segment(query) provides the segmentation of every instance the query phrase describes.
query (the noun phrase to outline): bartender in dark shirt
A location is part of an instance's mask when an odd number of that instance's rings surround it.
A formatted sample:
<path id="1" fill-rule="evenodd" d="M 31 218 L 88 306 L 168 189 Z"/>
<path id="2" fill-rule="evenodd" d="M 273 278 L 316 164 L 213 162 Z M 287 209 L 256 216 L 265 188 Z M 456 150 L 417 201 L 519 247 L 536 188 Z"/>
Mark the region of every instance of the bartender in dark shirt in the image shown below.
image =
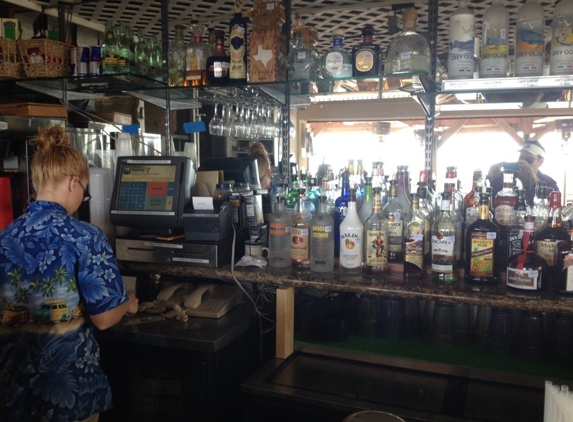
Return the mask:
<path id="1" fill-rule="evenodd" d="M 519 169 L 515 172 L 515 176 L 520 180 L 526 192 L 526 201 L 528 205 L 533 205 L 536 183 L 540 181 L 546 183 L 548 188 L 550 188 L 554 191 L 559 191 L 556 181 L 539 170 L 544 161 L 545 149 L 539 142 L 535 140 L 525 141 L 519 151 L 520 154 L 518 159 Z M 493 192 L 493 198 L 503 187 L 503 174 L 502 172 L 503 162 L 492 165 L 489 170 L 488 176 Z"/>

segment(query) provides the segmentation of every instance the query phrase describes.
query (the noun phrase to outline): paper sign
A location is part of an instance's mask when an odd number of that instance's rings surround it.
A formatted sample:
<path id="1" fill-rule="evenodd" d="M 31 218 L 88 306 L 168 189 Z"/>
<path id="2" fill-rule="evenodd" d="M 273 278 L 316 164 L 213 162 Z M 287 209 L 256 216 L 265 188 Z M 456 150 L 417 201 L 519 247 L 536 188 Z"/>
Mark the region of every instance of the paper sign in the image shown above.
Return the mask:
<path id="1" fill-rule="evenodd" d="M 192 198 L 193 202 L 193 208 L 196 210 L 214 210 L 213 199 L 212 197 L 197 197 L 195 196 Z"/>

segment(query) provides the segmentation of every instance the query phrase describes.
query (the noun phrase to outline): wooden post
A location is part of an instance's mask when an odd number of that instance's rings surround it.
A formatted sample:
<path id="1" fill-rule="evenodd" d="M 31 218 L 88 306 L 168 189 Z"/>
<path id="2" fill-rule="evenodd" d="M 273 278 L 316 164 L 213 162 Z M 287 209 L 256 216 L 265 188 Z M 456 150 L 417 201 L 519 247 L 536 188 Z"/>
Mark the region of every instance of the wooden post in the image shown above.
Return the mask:
<path id="1" fill-rule="evenodd" d="M 276 291 L 276 357 L 278 358 L 285 359 L 294 352 L 294 287 L 289 287 L 287 288 L 278 288 Z"/>

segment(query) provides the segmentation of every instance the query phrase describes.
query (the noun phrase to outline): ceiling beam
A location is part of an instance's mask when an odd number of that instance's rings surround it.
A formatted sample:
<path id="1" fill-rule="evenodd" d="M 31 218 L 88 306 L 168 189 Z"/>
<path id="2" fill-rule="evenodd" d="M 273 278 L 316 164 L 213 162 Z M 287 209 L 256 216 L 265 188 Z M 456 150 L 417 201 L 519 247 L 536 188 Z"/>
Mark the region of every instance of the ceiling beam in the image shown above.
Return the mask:
<path id="1" fill-rule="evenodd" d="M 438 140 L 438 144 L 437 147 L 439 148 L 443 146 L 449 139 L 462 129 L 463 126 L 467 123 L 469 119 L 465 120 L 459 120 L 453 125 L 446 130 L 442 132 L 442 133 Z"/>
<path id="2" fill-rule="evenodd" d="M 518 145 L 521 146 L 523 142 L 523 140 L 508 122 L 504 119 L 496 118 L 492 118 L 493 122 L 497 125 L 505 132 L 511 137 L 515 140 Z"/>

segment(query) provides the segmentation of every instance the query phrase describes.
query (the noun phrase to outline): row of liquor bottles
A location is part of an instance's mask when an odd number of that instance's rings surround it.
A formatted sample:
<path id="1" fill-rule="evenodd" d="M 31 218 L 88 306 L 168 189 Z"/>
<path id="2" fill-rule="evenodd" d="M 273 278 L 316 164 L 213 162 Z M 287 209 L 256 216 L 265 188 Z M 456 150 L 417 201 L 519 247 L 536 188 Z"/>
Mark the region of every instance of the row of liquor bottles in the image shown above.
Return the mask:
<path id="1" fill-rule="evenodd" d="M 559 291 L 573 293 L 573 258 L 568 231 L 563 225 L 560 192 L 551 192 L 551 201 L 547 202 L 546 189 L 541 183 L 534 207 L 526 207 L 524 190 L 515 191 L 509 186 L 498 193 L 494 199 L 488 189 L 478 184 L 475 176 L 473 190 L 464 198 L 455 188 L 455 183 L 446 183 L 435 210 L 428 198 L 426 185 L 421 183 L 406 205 L 398 199 L 399 186 L 406 192 L 407 172 L 399 171 L 395 180 L 390 181 L 389 201 L 382 207 L 382 188 L 373 188 L 368 177 L 362 204 L 358 209 L 356 202 L 356 189 L 349 189 L 348 180 L 343 181 L 342 194 L 336 201 L 334 214 L 328 213 L 326 196 L 322 196 L 318 211 L 312 214 L 304 189 L 299 189 L 299 199 L 292 215 L 284 207 L 284 201 L 278 200 L 276 211 L 270 216 L 269 265 L 279 267 L 291 266 L 312 271 L 333 271 L 335 255 L 343 271 L 362 272 L 375 276 L 382 276 L 389 271 L 389 262 L 403 262 L 405 278 L 424 278 L 425 266 L 431 266 L 433 280 L 442 283 L 454 283 L 458 276 L 457 266 L 464 265 L 466 282 L 480 284 L 497 284 L 501 273 L 510 287 L 525 290 L 545 290 L 552 279 Z M 529 263 L 539 263 L 538 267 L 526 268 Z"/>

